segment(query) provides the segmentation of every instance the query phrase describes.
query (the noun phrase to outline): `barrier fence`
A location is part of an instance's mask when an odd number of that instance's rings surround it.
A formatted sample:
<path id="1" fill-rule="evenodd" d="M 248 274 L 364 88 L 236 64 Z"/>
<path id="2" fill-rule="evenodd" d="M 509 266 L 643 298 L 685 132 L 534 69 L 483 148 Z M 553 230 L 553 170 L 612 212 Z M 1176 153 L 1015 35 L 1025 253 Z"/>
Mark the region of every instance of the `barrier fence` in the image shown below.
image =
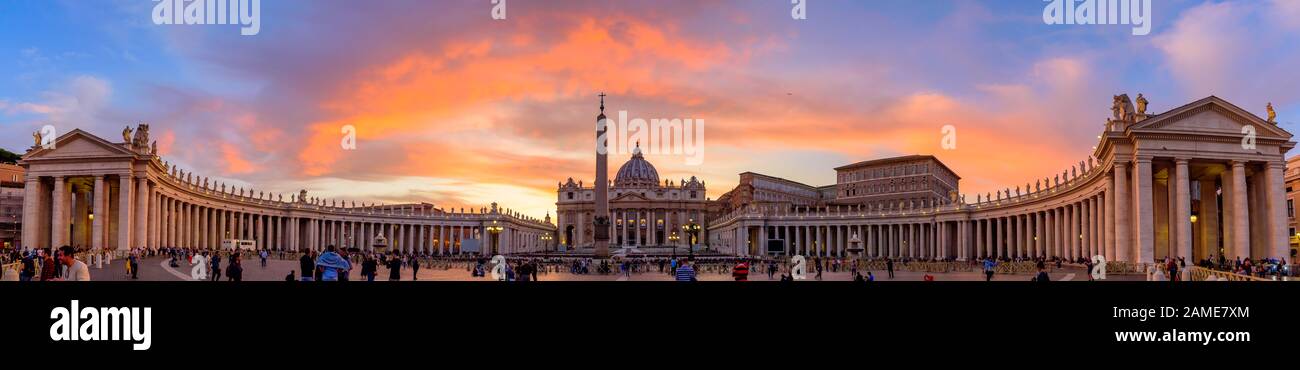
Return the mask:
<path id="1" fill-rule="evenodd" d="M 1192 281 L 1275 281 L 1270 279 L 1222 271 L 1196 266 L 1188 267 Z"/>

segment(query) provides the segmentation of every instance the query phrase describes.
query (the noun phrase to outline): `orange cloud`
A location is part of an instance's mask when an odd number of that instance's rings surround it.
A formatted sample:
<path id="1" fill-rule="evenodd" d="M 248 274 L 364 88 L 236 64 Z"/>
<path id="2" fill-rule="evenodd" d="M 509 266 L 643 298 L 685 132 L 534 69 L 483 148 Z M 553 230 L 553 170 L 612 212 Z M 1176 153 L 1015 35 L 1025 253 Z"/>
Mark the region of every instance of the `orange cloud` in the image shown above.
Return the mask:
<path id="1" fill-rule="evenodd" d="M 229 143 L 224 143 L 220 146 L 222 162 L 225 166 L 224 170 L 226 175 L 234 175 L 252 173 L 260 169 L 242 156 L 241 149 Z"/>

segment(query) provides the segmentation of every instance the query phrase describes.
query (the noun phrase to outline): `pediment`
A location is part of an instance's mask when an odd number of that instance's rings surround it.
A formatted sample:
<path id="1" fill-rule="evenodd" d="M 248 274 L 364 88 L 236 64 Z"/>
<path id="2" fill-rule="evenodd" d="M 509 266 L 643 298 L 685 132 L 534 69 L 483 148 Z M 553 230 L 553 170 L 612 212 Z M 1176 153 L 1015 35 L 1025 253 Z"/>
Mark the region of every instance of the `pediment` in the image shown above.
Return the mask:
<path id="1" fill-rule="evenodd" d="M 646 201 L 650 200 L 649 198 L 642 196 L 638 193 L 628 192 L 630 193 L 624 193 L 610 199 L 610 202 L 617 202 L 621 201 L 623 202 L 642 201 Z"/>
<path id="2" fill-rule="evenodd" d="M 1143 120 L 1129 129 L 1136 132 L 1153 132 L 1217 134 L 1240 136 L 1245 126 L 1253 126 L 1257 136 L 1282 139 L 1290 139 L 1292 135 L 1280 127 L 1217 97 L 1212 96 Z"/>
<path id="3" fill-rule="evenodd" d="M 80 130 L 76 129 L 55 139 L 52 148 L 41 148 L 27 153 L 23 157 L 24 161 L 51 159 L 134 156 L 135 154 L 118 144 L 111 143 L 103 139 Z"/>

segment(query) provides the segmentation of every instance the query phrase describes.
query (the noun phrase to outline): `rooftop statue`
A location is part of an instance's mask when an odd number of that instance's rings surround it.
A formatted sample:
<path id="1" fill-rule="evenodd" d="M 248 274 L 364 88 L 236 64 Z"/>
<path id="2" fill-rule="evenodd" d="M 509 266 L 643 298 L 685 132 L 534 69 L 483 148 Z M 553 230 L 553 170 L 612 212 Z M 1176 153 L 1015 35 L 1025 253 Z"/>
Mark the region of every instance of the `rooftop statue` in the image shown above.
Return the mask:
<path id="1" fill-rule="evenodd" d="M 128 144 L 131 143 L 131 138 L 132 130 L 129 126 L 126 126 L 122 132 L 123 142 Z"/>
<path id="2" fill-rule="evenodd" d="M 1112 110 L 1115 120 L 1122 121 L 1131 121 L 1134 117 L 1134 108 L 1133 103 L 1126 93 L 1114 96 Z"/>
<path id="3" fill-rule="evenodd" d="M 1267 121 L 1271 123 L 1276 123 L 1276 113 L 1271 103 L 1272 102 L 1269 102 L 1266 107 L 1267 113 Z"/>
<path id="4" fill-rule="evenodd" d="M 1147 109 L 1148 103 L 1147 99 L 1142 95 L 1144 94 L 1139 93 L 1136 99 L 1137 111 L 1138 115 L 1145 115 Z"/>
<path id="5" fill-rule="evenodd" d="M 33 147 L 41 146 L 42 142 L 42 135 L 39 130 L 33 133 L 34 144 Z"/>

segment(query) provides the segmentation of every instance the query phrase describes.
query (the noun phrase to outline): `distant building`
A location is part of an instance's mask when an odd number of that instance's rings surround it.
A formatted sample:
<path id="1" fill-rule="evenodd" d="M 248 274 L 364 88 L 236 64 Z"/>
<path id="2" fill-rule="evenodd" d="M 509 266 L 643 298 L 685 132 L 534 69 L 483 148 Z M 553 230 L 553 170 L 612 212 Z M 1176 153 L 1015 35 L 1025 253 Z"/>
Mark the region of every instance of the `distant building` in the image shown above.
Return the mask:
<path id="1" fill-rule="evenodd" d="M 1290 250 L 1289 259 L 1294 260 L 1298 255 L 1297 250 L 1300 250 L 1300 228 L 1297 224 L 1295 204 L 1300 203 L 1300 155 L 1287 159 L 1285 175 L 1287 221 L 1289 226 L 1288 235 Z"/>
<path id="2" fill-rule="evenodd" d="M 23 197 L 24 192 L 23 187 L 24 169 L 16 164 L 0 163 L 0 248 L 7 249 L 21 247 L 21 241 Z"/>
<path id="3" fill-rule="evenodd" d="M 836 194 L 832 204 L 863 205 L 869 208 L 889 210 L 895 209 L 942 206 L 953 203 L 953 196 L 957 193 L 959 177 L 953 171 L 932 155 L 912 155 L 865 161 L 836 168 L 837 174 Z"/>
<path id="4" fill-rule="evenodd" d="M 837 183 L 832 185 L 813 186 L 777 177 L 750 172 L 741 173 L 738 185 L 720 197 L 719 201 L 728 212 L 746 204 L 809 207 L 817 207 L 831 205 L 855 205 L 880 210 L 892 210 L 935 207 L 953 203 L 952 195 L 958 191 L 958 176 L 933 155 L 910 155 L 865 161 L 834 168 L 837 172 Z"/>

